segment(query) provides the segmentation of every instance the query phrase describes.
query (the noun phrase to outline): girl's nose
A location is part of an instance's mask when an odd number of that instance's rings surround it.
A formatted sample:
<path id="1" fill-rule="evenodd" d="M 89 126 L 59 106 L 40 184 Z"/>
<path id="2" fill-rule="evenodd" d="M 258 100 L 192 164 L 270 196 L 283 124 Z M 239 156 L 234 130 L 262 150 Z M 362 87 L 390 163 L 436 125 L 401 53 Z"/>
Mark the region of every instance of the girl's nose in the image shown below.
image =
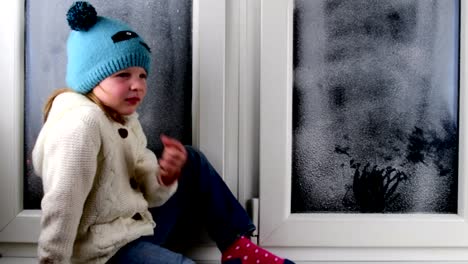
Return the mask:
<path id="1" fill-rule="evenodd" d="M 146 82 L 143 80 L 137 80 L 133 82 L 132 83 L 130 87 L 131 90 L 136 90 L 134 91 L 143 90 L 146 86 Z"/>

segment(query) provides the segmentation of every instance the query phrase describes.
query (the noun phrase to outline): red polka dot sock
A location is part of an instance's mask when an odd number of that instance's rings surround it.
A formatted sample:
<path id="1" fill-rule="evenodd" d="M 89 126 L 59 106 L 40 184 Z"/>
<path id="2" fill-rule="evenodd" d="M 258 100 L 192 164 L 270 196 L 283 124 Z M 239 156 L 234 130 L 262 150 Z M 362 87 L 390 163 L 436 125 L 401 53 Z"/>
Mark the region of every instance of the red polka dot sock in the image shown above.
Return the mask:
<path id="1" fill-rule="evenodd" d="M 286 259 L 283 259 L 260 247 L 255 244 L 246 237 L 242 236 L 238 239 L 229 247 L 222 253 L 222 263 L 225 264 L 290 264 L 294 262 L 292 262 Z"/>

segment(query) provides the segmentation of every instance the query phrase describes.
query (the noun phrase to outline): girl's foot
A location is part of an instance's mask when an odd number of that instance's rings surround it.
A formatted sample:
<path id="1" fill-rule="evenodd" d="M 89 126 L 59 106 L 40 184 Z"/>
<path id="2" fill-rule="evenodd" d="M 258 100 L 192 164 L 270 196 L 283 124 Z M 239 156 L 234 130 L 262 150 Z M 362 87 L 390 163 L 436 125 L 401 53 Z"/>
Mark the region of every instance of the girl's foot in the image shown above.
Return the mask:
<path id="1" fill-rule="evenodd" d="M 246 237 L 242 236 L 238 239 L 229 247 L 222 253 L 222 263 L 225 264 L 291 264 L 295 262 L 293 262 L 287 259 L 283 259 L 260 247 L 255 244 Z"/>

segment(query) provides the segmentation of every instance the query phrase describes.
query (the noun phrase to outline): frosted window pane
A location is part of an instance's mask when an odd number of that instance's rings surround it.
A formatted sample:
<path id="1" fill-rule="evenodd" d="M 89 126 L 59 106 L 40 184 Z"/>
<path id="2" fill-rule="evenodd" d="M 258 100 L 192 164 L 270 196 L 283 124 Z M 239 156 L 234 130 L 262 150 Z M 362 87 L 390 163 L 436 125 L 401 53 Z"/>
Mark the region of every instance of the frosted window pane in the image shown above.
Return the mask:
<path id="1" fill-rule="evenodd" d="M 159 154 L 161 148 L 158 136 L 162 133 L 178 138 L 186 144 L 191 144 L 191 107 L 192 85 L 191 37 L 192 25 L 192 1 L 178 0 L 101 0 L 92 2 L 99 15 L 117 18 L 126 22 L 144 37 L 151 49 L 153 57 L 152 66 L 148 81 L 148 93 L 142 106 L 139 110 L 141 121 L 148 138 L 149 147 Z M 26 41 L 25 52 L 26 56 L 25 127 L 25 174 L 24 209 L 36 209 L 40 207 L 40 200 L 42 196 L 42 188 L 40 179 L 32 173 L 31 152 L 42 123 L 42 107 L 47 98 L 54 89 L 65 87 L 65 70 L 66 62 L 65 45 L 69 30 L 65 16 L 68 9 L 74 1 L 68 0 L 26 1 Z"/>
<path id="2" fill-rule="evenodd" d="M 439 0 L 347 0 L 296 0 L 294 12 L 294 55 L 293 120 L 292 213 L 317 212 L 422 213 L 457 213 L 458 119 L 459 1 Z"/>

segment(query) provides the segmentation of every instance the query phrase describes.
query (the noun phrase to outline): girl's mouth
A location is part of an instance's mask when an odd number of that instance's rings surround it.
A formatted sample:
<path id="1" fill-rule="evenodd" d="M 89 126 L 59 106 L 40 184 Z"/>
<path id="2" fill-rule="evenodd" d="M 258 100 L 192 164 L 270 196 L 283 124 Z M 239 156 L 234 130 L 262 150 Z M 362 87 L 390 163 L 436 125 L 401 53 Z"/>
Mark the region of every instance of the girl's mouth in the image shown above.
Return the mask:
<path id="1" fill-rule="evenodd" d="M 126 102 L 132 105 L 135 105 L 139 103 L 140 102 L 140 98 L 136 97 L 131 97 L 124 100 L 126 101 Z"/>

